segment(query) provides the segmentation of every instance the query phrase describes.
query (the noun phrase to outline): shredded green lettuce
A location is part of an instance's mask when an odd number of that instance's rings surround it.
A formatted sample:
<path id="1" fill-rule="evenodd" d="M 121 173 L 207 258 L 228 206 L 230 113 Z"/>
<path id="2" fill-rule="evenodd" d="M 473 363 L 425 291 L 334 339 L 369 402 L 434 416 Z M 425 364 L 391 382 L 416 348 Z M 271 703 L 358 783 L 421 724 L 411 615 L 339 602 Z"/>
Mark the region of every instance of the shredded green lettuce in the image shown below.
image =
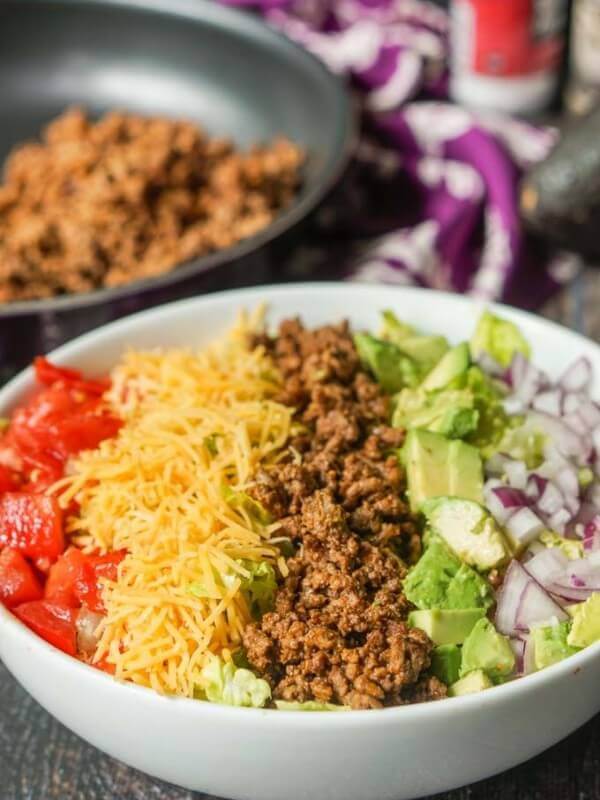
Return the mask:
<path id="1" fill-rule="evenodd" d="M 262 526 L 267 526 L 273 522 L 273 519 L 269 512 L 258 502 L 245 492 L 235 490 L 225 484 L 222 488 L 223 497 L 230 507 L 236 509 L 245 511 L 251 521 L 257 523 Z"/>
<path id="2" fill-rule="evenodd" d="M 220 573 L 214 570 L 215 583 L 228 589 L 232 587 L 236 581 L 240 581 L 240 589 L 245 596 L 253 618 L 258 619 L 267 611 L 272 608 L 277 587 L 277 581 L 275 572 L 272 566 L 266 561 L 255 562 L 247 559 L 239 559 L 235 562 L 250 574 L 245 576 L 235 571 L 231 571 Z M 217 591 L 211 589 L 203 582 L 197 581 L 188 585 L 187 591 L 194 596 L 199 598 L 220 599 L 222 595 Z"/>
<path id="3" fill-rule="evenodd" d="M 257 677 L 248 669 L 236 667 L 232 662 L 225 662 L 217 656 L 211 655 L 208 662 L 201 672 L 199 687 L 201 692 L 208 701 L 233 706 L 261 708 L 271 698 L 271 689 L 266 681 Z"/>
<path id="4" fill-rule="evenodd" d="M 276 699 L 275 704 L 278 710 L 289 711 L 301 711 L 308 712 L 325 711 L 329 712 L 350 711 L 349 707 L 327 703 L 323 703 L 315 701 L 296 702 L 277 700 Z"/>
<path id="5" fill-rule="evenodd" d="M 528 358 L 531 352 L 529 344 L 514 323 L 497 316 L 486 310 L 480 317 L 470 342 L 471 355 L 474 359 L 484 353 L 490 356 L 502 367 L 509 367 L 517 351 Z"/>
<path id="6" fill-rule="evenodd" d="M 406 429 L 421 428 L 453 438 L 463 438 L 477 430 L 479 418 L 479 412 L 475 407 L 474 395 L 468 390 L 444 390 L 429 393 L 421 389 L 403 389 L 396 397 L 395 407 L 392 422 L 392 426 Z"/>
<path id="7" fill-rule="evenodd" d="M 241 588 L 247 598 L 252 616 L 256 619 L 260 618 L 263 614 L 272 608 L 277 587 L 276 575 L 272 566 L 267 561 L 255 562 L 247 560 L 237 560 L 250 574 L 248 578 L 242 578 Z"/>

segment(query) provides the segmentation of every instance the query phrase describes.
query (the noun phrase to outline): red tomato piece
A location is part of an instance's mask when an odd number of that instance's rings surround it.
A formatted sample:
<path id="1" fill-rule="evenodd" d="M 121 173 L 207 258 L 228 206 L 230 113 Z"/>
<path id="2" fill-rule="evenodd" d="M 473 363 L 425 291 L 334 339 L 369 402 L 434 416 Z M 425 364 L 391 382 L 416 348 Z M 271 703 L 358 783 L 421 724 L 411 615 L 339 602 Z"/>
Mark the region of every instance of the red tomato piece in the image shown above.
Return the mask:
<path id="1" fill-rule="evenodd" d="M 19 489 L 20 485 L 20 482 L 18 473 L 6 466 L 0 463 L 0 493 L 12 491 Z"/>
<path id="2" fill-rule="evenodd" d="M 78 381 L 82 379 L 82 373 L 77 370 L 64 367 L 60 367 L 55 365 L 50 362 L 43 356 L 37 356 L 33 362 L 36 378 L 39 382 L 49 386 L 58 380 L 67 382 L 72 381 Z"/>
<path id="3" fill-rule="evenodd" d="M 78 599 L 92 611 L 102 614 L 106 612 L 102 599 L 103 579 L 115 581 L 117 577 L 117 567 L 126 555 L 126 551 L 121 550 L 98 556 L 89 556 L 77 583 L 75 591 Z"/>
<path id="4" fill-rule="evenodd" d="M 0 546 L 8 546 L 18 550 L 23 554 L 34 559 L 47 558 L 54 562 L 64 550 L 64 539 L 62 513 L 55 498 L 46 496 L 21 492 L 10 492 L 0 496 Z"/>
<path id="5" fill-rule="evenodd" d="M 28 602 L 41 599 L 43 595 L 42 586 L 33 569 L 20 552 L 11 548 L 6 548 L 0 552 L 0 600 L 9 608 Z"/>
<path id="6" fill-rule="evenodd" d="M 57 382 L 60 382 L 76 389 L 92 394 L 99 395 L 104 393 L 110 386 L 110 380 L 84 379 L 80 371 L 64 367 L 60 367 L 51 363 L 44 356 L 39 356 L 34 359 L 34 367 L 37 381 L 45 385 L 50 386 Z"/>
<path id="7" fill-rule="evenodd" d="M 13 609 L 13 613 L 26 625 L 43 639 L 69 655 L 75 656 L 77 651 L 76 644 L 76 623 L 77 611 L 68 607 L 39 600 L 22 604 Z"/>
<path id="8" fill-rule="evenodd" d="M 90 558 L 76 547 L 72 547 L 67 550 L 50 569 L 44 591 L 44 598 L 51 603 L 56 603 L 73 608 L 79 608 L 81 604 L 77 588 L 84 575 L 84 569 Z"/>

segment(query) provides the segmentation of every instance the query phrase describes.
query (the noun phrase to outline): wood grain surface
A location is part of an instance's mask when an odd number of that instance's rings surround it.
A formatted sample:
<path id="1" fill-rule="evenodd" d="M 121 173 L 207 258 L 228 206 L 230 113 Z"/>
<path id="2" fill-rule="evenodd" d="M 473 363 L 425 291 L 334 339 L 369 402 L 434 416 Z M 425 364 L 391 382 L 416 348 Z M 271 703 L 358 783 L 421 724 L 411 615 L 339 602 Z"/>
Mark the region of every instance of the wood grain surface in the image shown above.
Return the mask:
<path id="1" fill-rule="evenodd" d="M 47 714 L 16 682 L 0 663 L 0 800 L 198 800 L 206 795 L 190 793 L 152 779 L 110 758 L 84 742 Z M 566 740 L 540 756 L 502 775 L 447 794 L 438 796 L 438 800 L 600 800 L 600 715 Z M 588 269 L 575 285 L 542 310 L 545 315 L 600 341 L 600 270 Z"/>

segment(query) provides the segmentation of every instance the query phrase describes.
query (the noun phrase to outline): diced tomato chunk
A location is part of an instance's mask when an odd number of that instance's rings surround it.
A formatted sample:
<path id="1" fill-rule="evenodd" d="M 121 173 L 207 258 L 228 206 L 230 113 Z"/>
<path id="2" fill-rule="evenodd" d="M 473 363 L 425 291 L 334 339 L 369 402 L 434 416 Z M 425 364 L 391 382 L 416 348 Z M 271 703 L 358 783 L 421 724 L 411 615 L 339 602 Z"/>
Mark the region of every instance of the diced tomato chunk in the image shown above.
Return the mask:
<path id="1" fill-rule="evenodd" d="M 2 464 L 0 464 L 0 493 L 14 491 L 20 488 L 20 480 L 17 472 Z"/>
<path id="2" fill-rule="evenodd" d="M 56 603 L 78 609 L 81 605 L 81 601 L 78 595 L 78 586 L 84 575 L 84 569 L 90 557 L 75 547 L 70 547 L 51 568 L 45 585 L 44 596 L 49 603 Z"/>
<path id="3" fill-rule="evenodd" d="M 125 556 L 126 551 L 117 551 L 102 555 L 86 554 L 74 547 L 67 550 L 51 568 L 45 588 L 44 598 L 50 602 L 76 608 L 85 605 L 88 609 L 97 613 L 106 613 L 102 598 L 102 579 L 117 580 L 117 566 Z"/>
<path id="4" fill-rule="evenodd" d="M 37 380 L 41 383 L 47 386 L 51 386 L 55 383 L 60 382 L 71 387 L 90 394 L 103 394 L 110 386 L 110 380 L 84 379 L 80 371 L 65 367 L 60 367 L 51 363 L 44 356 L 39 356 L 34 359 L 34 367 Z"/>
<path id="5" fill-rule="evenodd" d="M 32 567 L 20 552 L 11 548 L 4 548 L 0 553 L 0 600 L 8 607 L 13 607 L 27 602 L 42 599 L 43 591 L 41 584 Z"/>
<path id="6" fill-rule="evenodd" d="M 79 600 L 91 610 L 101 614 L 106 612 L 102 599 L 103 579 L 115 581 L 117 577 L 117 567 L 126 555 L 126 550 L 112 552 L 101 556 L 89 556 L 75 590 Z"/>
<path id="7" fill-rule="evenodd" d="M 90 664 L 99 670 L 108 673 L 106 674 L 114 675 L 116 671 L 115 666 L 107 661 L 106 659 L 101 659 L 100 661 Z"/>
<path id="8" fill-rule="evenodd" d="M 76 624 L 77 610 L 58 604 L 53 604 L 43 600 L 24 603 L 14 608 L 13 612 L 19 619 L 33 631 L 48 642 L 69 655 L 76 655 L 77 650 L 76 643 Z"/>
<path id="9" fill-rule="evenodd" d="M 64 550 L 64 541 L 62 512 L 55 498 L 43 495 L 31 494 L 23 492 L 10 492 L 0 496 L 0 546 L 7 546 L 18 550 L 23 554 L 34 559 L 47 558 L 54 562 Z"/>

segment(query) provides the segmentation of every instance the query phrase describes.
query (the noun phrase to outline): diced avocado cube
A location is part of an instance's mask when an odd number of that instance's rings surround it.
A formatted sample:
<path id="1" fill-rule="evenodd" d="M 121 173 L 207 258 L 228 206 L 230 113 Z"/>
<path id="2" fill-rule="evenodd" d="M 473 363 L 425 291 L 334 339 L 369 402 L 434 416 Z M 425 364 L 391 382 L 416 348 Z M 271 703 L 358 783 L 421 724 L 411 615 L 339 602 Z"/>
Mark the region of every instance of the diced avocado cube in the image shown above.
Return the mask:
<path id="1" fill-rule="evenodd" d="M 468 673 L 479 669 L 483 670 L 493 680 L 500 680 L 508 676 L 515 670 L 515 657 L 508 638 L 496 631 L 492 623 L 486 618 L 481 618 L 473 627 L 463 646 L 460 674 L 462 678 Z"/>
<path id="2" fill-rule="evenodd" d="M 446 546 L 443 541 L 434 539 L 429 545 L 417 564 L 410 570 L 404 581 L 404 591 L 408 600 L 420 609 L 443 608 L 445 603 L 450 583 L 460 568 L 460 561 Z"/>
<path id="3" fill-rule="evenodd" d="M 422 502 L 421 507 L 433 532 L 442 538 L 459 557 L 468 564 L 480 570 L 488 570 L 501 565 L 510 558 L 510 548 L 502 532 L 490 514 L 478 503 L 453 497 L 438 497 Z"/>
<path id="4" fill-rule="evenodd" d="M 461 650 L 457 645 L 451 644 L 446 645 L 440 645 L 435 648 L 432 654 L 431 670 L 434 675 L 448 686 L 455 683 L 459 678 L 459 673 L 461 662 Z"/>
<path id="5" fill-rule="evenodd" d="M 569 656 L 577 652 L 579 648 L 574 647 L 568 644 L 568 636 L 571 624 L 567 621 L 553 625 L 533 628 L 531 635 L 533 636 L 534 657 L 534 661 L 536 669 L 542 669 L 560 661 Z"/>
<path id="6" fill-rule="evenodd" d="M 410 613 L 408 619 L 409 625 L 419 628 L 425 632 L 436 645 L 455 644 L 462 644 L 469 635 L 474 626 L 485 614 L 485 610 L 481 608 L 474 609 L 456 609 L 448 610 L 442 609 L 418 610 Z"/>
<path id="7" fill-rule="evenodd" d="M 515 324 L 486 311 L 481 316 L 478 322 L 474 333 L 470 341 L 470 348 L 473 359 L 477 358 L 480 354 L 485 353 L 490 356 L 501 366 L 509 367 L 515 354 L 520 351 L 525 357 L 530 357 L 530 347 Z"/>
<path id="8" fill-rule="evenodd" d="M 383 325 L 381 333 L 382 337 L 398 345 L 403 339 L 414 336 L 418 334 L 417 330 L 412 326 L 398 319 L 393 311 L 387 309 L 382 312 Z"/>
<path id="9" fill-rule="evenodd" d="M 493 683 L 483 670 L 475 670 L 467 675 L 449 687 L 449 697 L 456 697 L 479 692 L 492 687 Z"/>
<path id="10" fill-rule="evenodd" d="M 415 386 L 420 378 L 420 373 L 414 361 L 403 353 L 397 346 L 392 343 L 377 339 L 369 334 L 359 333 L 354 336 L 355 345 L 360 359 L 373 374 L 377 381 L 386 392 L 393 393 L 397 392 L 406 386 Z"/>
<path id="11" fill-rule="evenodd" d="M 407 434 L 402 456 L 406 468 L 411 509 L 417 511 L 425 499 L 443 496 L 461 497 L 483 503 L 483 474 L 481 458 L 477 449 L 459 440 L 450 440 L 439 434 L 415 428 Z"/>
<path id="12" fill-rule="evenodd" d="M 486 580 L 456 557 L 439 537 L 432 536 L 423 556 L 409 572 L 404 581 L 404 591 L 407 599 L 420 609 L 450 609 L 489 608 L 493 603 L 493 595 L 490 587 Z"/>
<path id="13" fill-rule="evenodd" d="M 448 586 L 444 607 L 449 609 L 482 608 L 488 609 L 495 603 L 491 587 L 487 580 L 466 564 L 462 564 Z"/>
<path id="14" fill-rule="evenodd" d="M 582 648 L 592 644 L 600 639 L 600 593 L 595 593 L 587 600 L 573 609 L 572 620 L 572 626 L 567 638 L 567 642 L 570 646 Z"/>
<path id="15" fill-rule="evenodd" d="M 467 371 L 470 365 L 470 355 L 469 346 L 465 341 L 447 352 L 421 383 L 421 387 L 426 391 L 432 391 L 443 389 Z"/>

